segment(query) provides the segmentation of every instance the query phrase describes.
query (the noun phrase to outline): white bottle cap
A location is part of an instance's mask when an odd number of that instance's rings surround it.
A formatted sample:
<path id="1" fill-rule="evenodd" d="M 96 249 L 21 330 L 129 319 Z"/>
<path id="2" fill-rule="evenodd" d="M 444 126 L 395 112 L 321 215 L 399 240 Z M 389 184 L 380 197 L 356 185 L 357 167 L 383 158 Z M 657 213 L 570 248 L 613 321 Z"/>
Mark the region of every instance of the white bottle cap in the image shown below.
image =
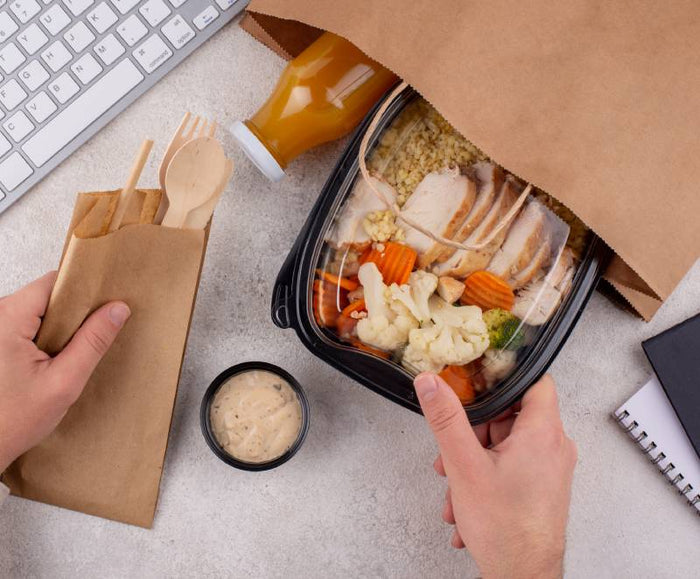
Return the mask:
<path id="1" fill-rule="evenodd" d="M 265 146 L 251 130 L 242 121 L 237 121 L 231 125 L 230 130 L 233 136 L 247 156 L 268 179 L 273 182 L 277 182 L 284 178 L 285 174 L 284 170 L 274 157 Z"/>

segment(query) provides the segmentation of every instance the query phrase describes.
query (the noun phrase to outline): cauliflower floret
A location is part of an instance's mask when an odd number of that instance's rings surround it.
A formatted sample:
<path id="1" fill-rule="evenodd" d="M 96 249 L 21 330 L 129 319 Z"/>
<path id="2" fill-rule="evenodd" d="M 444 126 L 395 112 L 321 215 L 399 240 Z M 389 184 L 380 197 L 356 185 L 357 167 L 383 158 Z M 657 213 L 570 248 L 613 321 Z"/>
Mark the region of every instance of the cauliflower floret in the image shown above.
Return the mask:
<path id="1" fill-rule="evenodd" d="M 438 279 L 436 275 L 423 271 L 417 271 L 410 274 L 408 284 L 400 286 L 394 283 L 390 287 L 390 291 L 393 299 L 397 300 L 404 304 L 412 314 L 420 323 L 424 323 L 430 319 L 430 315 L 429 300 L 434 293 L 437 287 Z"/>
<path id="2" fill-rule="evenodd" d="M 484 355 L 482 362 L 482 373 L 487 382 L 488 388 L 492 387 L 503 379 L 512 371 L 516 364 L 517 358 L 517 352 L 509 350 L 497 351 L 499 350 L 487 350 Z"/>
<path id="3" fill-rule="evenodd" d="M 405 345 L 410 331 L 419 326 L 418 322 L 405 305 L 398 301 L 393 299 L 389 290 L 383 282 L 382 276 L 374 263 L 367 263 L 361 267 L 358 274 L 360 282 L 364 289 L 364 298 L 367 310 L 367 317 L 360 320 L 357 325 L 357 334 L 360 340 L 367 344 L 384 350 L 393 351 Z"/>
<path id="4" fill-rule="evenodd" d="M 397 240 L 403 239 L 404 235 L 404 231 L 396 224 L 396 217 L 390 209 L 370 212 L 364 219 L 362 223 L 364 231 L 373 241 L 380 242 L 385 242 L 392 239 Z"/>
<path id="5" fill-rule="evenodd" d="M 409 369 L 437 372 L 447 365 L 464 365 L 480 357 L 487 349 L 489 345 L 488 330 L 483 320 L 480 308 L 473 306 L 453 306 L 438 296 L 432 296 L 429 301 L 431 323 L 425 324 L 422 328 L 411 330 L 409 334 L 409 343 L 405 350 L 402 362 Z"/>

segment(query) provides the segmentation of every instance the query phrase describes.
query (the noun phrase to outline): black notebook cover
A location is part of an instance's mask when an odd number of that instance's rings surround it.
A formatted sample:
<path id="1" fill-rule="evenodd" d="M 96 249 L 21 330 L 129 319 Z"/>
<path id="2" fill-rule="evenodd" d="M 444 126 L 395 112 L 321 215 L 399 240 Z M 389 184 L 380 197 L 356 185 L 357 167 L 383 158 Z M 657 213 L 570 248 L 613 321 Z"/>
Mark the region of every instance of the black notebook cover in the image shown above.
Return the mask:
<path id="1" fill-rule="evenodd" d="M 700 314 L 699 314 L 642 343 L 642 345 L 651 364 L 698 456 L 700 456 Z"/>

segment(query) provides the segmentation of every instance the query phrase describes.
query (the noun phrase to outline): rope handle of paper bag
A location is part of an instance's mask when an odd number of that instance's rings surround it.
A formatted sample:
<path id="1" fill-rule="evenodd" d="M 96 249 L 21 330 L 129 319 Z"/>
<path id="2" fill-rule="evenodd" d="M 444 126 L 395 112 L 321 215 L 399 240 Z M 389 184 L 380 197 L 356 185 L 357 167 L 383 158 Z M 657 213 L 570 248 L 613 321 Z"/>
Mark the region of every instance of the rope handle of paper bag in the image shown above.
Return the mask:
<path id="1" fill-rule="evenodd" d="M 375 113 L 370 124 L 361 141 L 358 156 L 359 169 L 369 188 L 389 210 L 393 212 L 397 219 L 428 237 L 437 243 L 454 249 L 472 251 L 483 249 L 488 246 L 519 212 L 532 189 L 532 185 L 528 184 L 510 209 L 497 223 L 482 242 L 470 244 L 458 242 L 434 233 L 425 228 L 411 219 L 403 215 L 401 209 L 396 202 L 392 203 L 388 200 L 384 196 L 372 183 L 370 174 L 366 166 L 366 158 L 369 142 L 374 134 L 381 119 L 388 108 L 401 92 L 409 86 L 406 82 L 402 81 L 390 94 Z"/>

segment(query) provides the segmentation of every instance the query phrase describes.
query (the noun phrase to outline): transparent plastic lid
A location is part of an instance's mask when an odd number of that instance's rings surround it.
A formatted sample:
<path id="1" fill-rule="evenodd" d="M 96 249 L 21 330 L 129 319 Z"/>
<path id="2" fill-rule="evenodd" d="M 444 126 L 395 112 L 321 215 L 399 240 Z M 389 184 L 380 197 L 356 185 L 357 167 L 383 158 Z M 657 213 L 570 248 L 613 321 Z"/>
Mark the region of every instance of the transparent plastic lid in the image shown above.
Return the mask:
<path id="1" fill-rule="evenodd" d="M 514 372 L 527 350 L 533 348 L 567 293 L 588 239 L 587 229 L 572 213 L 544 192 L 534 188 L 495 163 L 451 127 L 428 103 L 418 98 L 402 110 L 378 139 L 366 158 L 369 180 L 358 174 L 349 193 L 332 218 L 309 290 L 316 324 L 333 335 L 334 339 L 397 365 L 412 374 L 427 371 L 439 373 L 453 387 L 466 406 L 487 395 Z"/>

